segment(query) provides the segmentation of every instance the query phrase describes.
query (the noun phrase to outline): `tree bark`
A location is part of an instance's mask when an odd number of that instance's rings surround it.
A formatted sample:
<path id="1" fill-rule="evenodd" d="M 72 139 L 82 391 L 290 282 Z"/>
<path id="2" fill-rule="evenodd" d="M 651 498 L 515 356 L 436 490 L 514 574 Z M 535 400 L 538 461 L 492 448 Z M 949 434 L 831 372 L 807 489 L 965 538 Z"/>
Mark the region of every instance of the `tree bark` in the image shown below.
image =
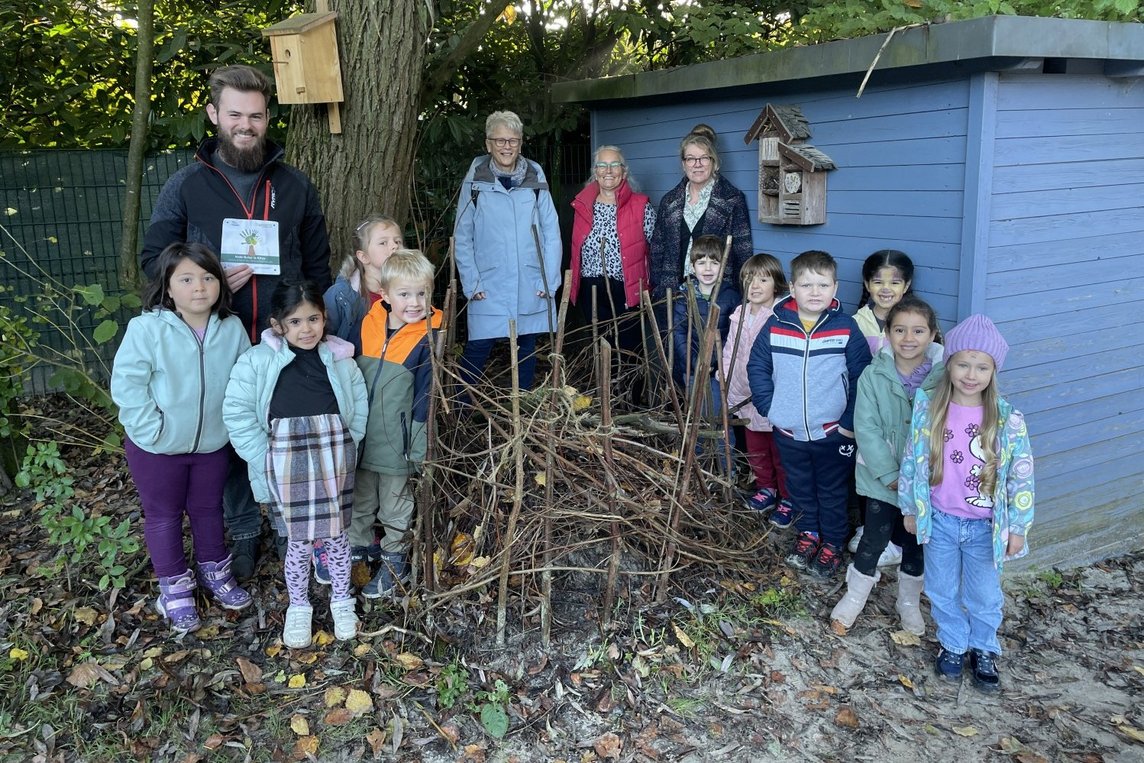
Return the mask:
<path id="1" fill-rule="evenodd" d="M 134 103 L 130 141 L 128 151 L 123 202 L 120 253 L 120 268 L 121 282 L 126 288 L 138 282 L 138 246 L 141 200 L 140 196 L 147 143 L 150 107 L 154 38 L 154 0 L 139 0 L 137 7 L 137 42 Z"/>
<path id="2" fill-rule="evenodd" d="M 319 191 L 329 231 L 335 272 L 344 258 L 354 253 L 353 229 L 361 219 L 372 212 L 387 214 L 405 226 L 409 212 L 421 85 L 430 19 L 425 3 L 406 0 L 331 0 L 329 9 L 338 12 L 337 27 L 345 100 L 341 109 L 342 134 L 330 134 L 324 105 L 293 107 L 287 160 L 309 176 Z"/>

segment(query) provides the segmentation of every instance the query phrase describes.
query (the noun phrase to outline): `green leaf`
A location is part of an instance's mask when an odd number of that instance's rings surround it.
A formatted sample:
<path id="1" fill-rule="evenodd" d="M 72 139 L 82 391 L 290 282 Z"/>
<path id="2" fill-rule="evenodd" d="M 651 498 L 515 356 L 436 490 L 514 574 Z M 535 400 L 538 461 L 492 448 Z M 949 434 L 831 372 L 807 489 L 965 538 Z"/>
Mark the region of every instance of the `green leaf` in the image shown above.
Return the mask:
<path id="1" fill-rule="evenodd" d="M 90 285 L 74 287 L 74 291 L 79 294 L 87 305 L 96 306 L 102 303 L 105 295 L 101 284 L 96 283 Z"/>
<path id="2" fill-rule="evenodd" d="M 114 338 L 118 332 L 119 327 L 117 322 L 113 320 L 107 319 L 100 323 L 93 333 L 93 338 L 97 344 L 104 344 Z"/>
<path id="3" fill-rule="evenodd" d="M 504 708 L 498 705 L 492 704 L 485 704 L 481 706 L 480 717 L 480 721 L 487 732 L 492 736 L 498 739 L 503 738 L 508 730 L 508 719 L 507 714 Z"/>

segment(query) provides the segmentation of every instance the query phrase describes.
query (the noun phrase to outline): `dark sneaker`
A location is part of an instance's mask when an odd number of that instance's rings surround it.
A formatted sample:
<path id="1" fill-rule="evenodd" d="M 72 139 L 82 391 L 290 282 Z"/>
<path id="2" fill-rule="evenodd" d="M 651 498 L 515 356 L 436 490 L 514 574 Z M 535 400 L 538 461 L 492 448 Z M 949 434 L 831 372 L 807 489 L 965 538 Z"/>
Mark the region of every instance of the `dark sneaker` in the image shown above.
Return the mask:
<path id="1" fill-rule="evenodd" d="M 370 546 L 353 546 L 351 550 L 351 563 L 369 562 L 374 563 L 379 562 L 382 557 L 382 551 L 379 540 L 375 540 Z"/>
<path id="2" fill-rule="evenodd" d="M 969 653 L 969 661 L 974 686 L 982 691 L 991 692 L 999 690 L 999 676 L 996 664 L 996 657 L 992 653 L 977 649 L 971 649 Z"/>
<path id="3" fill-rule="evenodd" d="M 965 655 L 955 653 L 941 647 L 935 661 L 935 671 L 939 678 L 948 681 L 956 683 L 960 681 L 963 670 L 965 659 Z"/>
<path id="4" fill-rule="evenodd" d="M 253 577 L 259 559 L 261 542 L 260 537 L 233 540 L 231 550 L 232 556 L 231 571 L 238 582 L 247 582 Z"/>
<path id="5" fill-rule="evenodd" d="M 771 524 L 777 527 L 784 528 L 788 527 L 794 520 L 794 507 L 787 499 L 782 499 L 774 510 L 770 515 L 769 520 Z"/>
<path id="6" fill-rule="evenodd" d="M 801 570 L 807 570 L 817 555 L 820 545 L 819 537 L 816 533 L 808 532 L 802 532 L 797 536 L 792 550 L 785 559 L 787 564 Z"/>
<path id="7" fill-rule="evenodd" d="M 819 549 L 810 566 L 810 570 L 814 575 L 826 579 L 832 578 L 837 572 L 840 567 L 842 559 L 842 553 L 840 548 L 830 543 L 823 543 Z"/>
<path id="8" fill-rule="evenodd" d="M 323 543 L 315 542 L 313 546 L 312 560 L 313 560 L 314 579 L 320 584 L 325 585 L 331 585 L 331 578 L 328 566 L 327 553 Z"/>
<path id="9" fill-rule="evenodd" d="M 361 594 L 368 599 L 374 599 L 393 596 L 397 591 L 399 585 L 407 584 L 409 579 L 406 554 L 397 552 L 388 552 L 382 554 L 381 566 L 371 581 L 361 588 Z"/>
<path id="10" fill-rule="evenodd" d="M 746 499 L 746 504 L 748 508 L 756 512 L 765 513 L 773 509 L 779 500 L 775 491 L 771 489 L 760 489 L 752 496 Z"/>

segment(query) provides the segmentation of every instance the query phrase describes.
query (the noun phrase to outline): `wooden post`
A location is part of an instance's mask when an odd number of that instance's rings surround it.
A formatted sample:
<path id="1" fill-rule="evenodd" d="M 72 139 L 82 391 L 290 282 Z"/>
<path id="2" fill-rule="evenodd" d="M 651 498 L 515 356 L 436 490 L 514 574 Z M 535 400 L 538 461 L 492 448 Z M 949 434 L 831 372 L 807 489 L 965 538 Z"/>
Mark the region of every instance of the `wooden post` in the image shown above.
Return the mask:
<path id="1" fill-rule="evenodd" d="M 611 385 L 612 369 L 611 347 L 606 339 L 600 339 L 600 366 L 598 372 L 600 380 L 599 390 L 601 413 L 601 425 L 605 474 L 607 489 L 607 506 L 609 514 L 613 517 L 617 515 L 617 495 L 618 491 L 612 447 Z M 610 522 L 611 552 L 605 588 L 604 605 L 601 615 L 601 623 L 605 626 L 609 623 L 615 601 L 616 587 L 621 551 L 619 522 L 614 519 Z"/>
<path id="2" fill-rule="evenodd" d="M 512 392 L 512 425 L 515 484 L 513 502 L 504 539 L 503 556 L 498 585 L 497 626 L 496 645 L 504 647 L 506 633 L 508 582 L 517 523 L 522 506 L 524 486 L 523 443 L 524 438 L 520 408 L 520 392 L 519 379 L 516 371 L 518 364 L 517 331 L 515 320 L 509 319 L 509 340 L 511 364 Z"/>

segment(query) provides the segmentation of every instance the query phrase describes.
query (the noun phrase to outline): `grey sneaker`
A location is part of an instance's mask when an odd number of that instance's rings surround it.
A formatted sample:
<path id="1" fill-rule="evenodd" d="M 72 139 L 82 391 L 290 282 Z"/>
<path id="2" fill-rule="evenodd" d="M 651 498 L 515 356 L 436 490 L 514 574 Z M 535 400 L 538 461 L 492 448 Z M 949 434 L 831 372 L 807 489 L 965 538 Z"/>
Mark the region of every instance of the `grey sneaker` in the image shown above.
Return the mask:
<path id="1" fill-rule="evenodd" d="M 392 596 L 398 585 L 408 582 L 407 563 L 407 555 L 399 552 L 381 552 L 381 566 L 370 582 L 362 588 L 361 593 L 365 598 L 373 599 Z"/>

